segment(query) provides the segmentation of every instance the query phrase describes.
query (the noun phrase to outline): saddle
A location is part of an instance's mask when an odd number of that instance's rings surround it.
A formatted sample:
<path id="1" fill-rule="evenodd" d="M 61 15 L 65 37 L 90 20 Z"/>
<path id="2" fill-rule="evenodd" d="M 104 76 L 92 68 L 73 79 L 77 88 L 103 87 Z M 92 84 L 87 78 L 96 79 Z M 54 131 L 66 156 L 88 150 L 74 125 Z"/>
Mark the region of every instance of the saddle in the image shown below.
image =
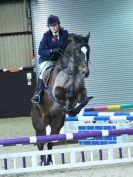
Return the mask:
<path id="1" fill-rule="evenodd" d="M 45 87 L 47 88 L 50 77 L 52 72 L 54 68 L 54 65 L 53 65 L 49 67 L 48 67 L 43 74 L 43 82 Z"/>

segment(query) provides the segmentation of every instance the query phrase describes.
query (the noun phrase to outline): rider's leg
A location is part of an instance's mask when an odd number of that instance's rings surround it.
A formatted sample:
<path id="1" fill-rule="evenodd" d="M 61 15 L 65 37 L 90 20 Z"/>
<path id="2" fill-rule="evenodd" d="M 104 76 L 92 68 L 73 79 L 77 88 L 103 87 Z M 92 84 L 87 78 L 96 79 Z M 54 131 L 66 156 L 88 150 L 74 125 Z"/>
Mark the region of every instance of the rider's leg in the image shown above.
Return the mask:
<path id="1" fill-rule="evenodd" d="M 37 84 L 35 93 L 31 100 L 33 102 L 31 103 L 36 103 L 36 104 L 40 102 L 42 93 L 45 88 L 45 84 L 44 86 L 43 81 L 42 77 L 43 79 L 43 74 L 47 68 L 53 65 L 53 62 L 51 61 L 45 61 L 41 63 L 40 66 L 40 73 Z"/>
<path id="2" fill-rule="evenodd" d="M 37 85 L 36 86 L 36 90 L 32 98 L 31 97 L 31 102 L 34 103 L 38 104 L 40 101 L 41 94 L 44 88 L 42 77 L 44 70 L 43 70 L 45 67 L 45 63 L 47 62 L 42 62 L 40 65 L 40 73 L 38 79 Z"/>
<path id="3" fill-rule="evenodd" d="M 42 79 L 38 78 L 37 87 L 36 85 L 36 90 L 31 100 L 33 102 L 31 103 L 36 103 L 36 104 L 40 102 L 40 98 L 44 88 L 44 85 Z"/>

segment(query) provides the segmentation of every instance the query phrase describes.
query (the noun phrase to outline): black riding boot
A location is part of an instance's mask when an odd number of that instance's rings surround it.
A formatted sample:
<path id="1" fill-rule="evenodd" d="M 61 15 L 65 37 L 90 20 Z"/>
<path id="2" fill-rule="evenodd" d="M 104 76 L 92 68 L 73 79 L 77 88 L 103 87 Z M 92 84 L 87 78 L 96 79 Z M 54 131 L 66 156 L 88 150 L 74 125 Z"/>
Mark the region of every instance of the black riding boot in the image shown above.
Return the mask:
<path id="1" fill-rule="evenodd" d="M 35 93 L 34 94 L 34 95 L 31 100 L 32 102 L 33 103 L 38 104 L 40 101 L 40 97 L 44 88 L 44 85 L 42 80 L 40 79 L 38 79 L 38 81 Z"/>

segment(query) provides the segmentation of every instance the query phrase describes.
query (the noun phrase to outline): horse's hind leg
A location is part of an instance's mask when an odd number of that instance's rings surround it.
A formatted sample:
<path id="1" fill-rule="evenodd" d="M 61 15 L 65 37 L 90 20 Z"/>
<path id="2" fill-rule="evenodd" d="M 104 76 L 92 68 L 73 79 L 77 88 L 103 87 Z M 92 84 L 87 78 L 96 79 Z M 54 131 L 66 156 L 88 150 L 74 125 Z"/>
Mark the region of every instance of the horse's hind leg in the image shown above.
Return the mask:
<path id="1" fill-rule="evenodd" d="M 59 134 L 61 129 L 62 128 L 64 124 L 64 120 L 65 118 L 64 114 L 60 113 L 62 114 L 55 114 L 57 115 L 53 117 L 51 123 L 51 135 L 54 134 Z M 47 159 L 47 163 L 48 165 L 52 163 L 53 163 L 51 154 L 49 154 Z M 48 150 L 52 150 L 53 146 L 53 143 L 51 142 L 47 144 L 47 146 Z"/>
<path id="2" fill-rule="evenodd" d="M 52 159 L 51 155 L 45 156 L 47 155 L 42 155 L 40 156 L 41 160 L 40 164 L 43 165 L 48 165 L 52 163 Z M 36 134 L 37 136 L 46 135 L 46 129 L 45 128 L 42 130 L 36 131 Z M 38 143 L 37 145 L 39 150 L 43 150 L 44 146 L 44 143 Z M 47 146 L 48 150 L 51 150 L 53 146 L 53 143 L 47 143 Z"/>
<path id="3" fill-rule="evenodd" d="M 40 136 L 43 135 L 41 136 L 46 135 L 46 133 L 45 129 L 41 130 L 36 130 L 36 136 Z M 40 164 L 42 165 L 44 165 L 42 164 L 47 165 L 46 162 L 45 158 L 46 160 L 45 155 L 41 155 L 40 157 L 41 161 Z M 44 147 L 44 143 L 39 143 L 37 144 L 38 150 L 41 150 L 42 151 Z"/>
<path id="4" fill-rule="evenodd" d="M 31 113 L 32 123 L 34 128 L 36 132 L 36 136 L 38 136 L 45 135 L 46 134 L 46 130 L 44 124 L 42 123 L 42 119 L 40 110 L 36 105 L 32 105 Z M 37 144 L 38 150 L 43 150 L 44 146 L 44 143 L 39 143 Z M 44 157 L 42 155 L 41 157 L 41 164 L 44 160 L 43 161 Z"/>
<path id="5" fill-rule="evenodd" d="M 43 130 L 36 130 L 36 136 L 42 136 L 46 134 L 47 133 Z M 37 144 L 38 150 L 43 150 L 44 146 L 44 143 L 39 143 Z"/>
<path id="6" fill-rule="evenodd" d="M 46 135 L 46 131 L 44 127 L 42 128 L 44 129 L 38 129 L 38 128 L 34 126 L 36 132 L 36 136 L 41 136 Z M 37 143 L 38 150 L 42 151 L 44 147 L 44 143 Z M 42 155 L 40 157 L 41 161 L 40 163 L 42 166 L 43 162 L 45 166 L 46 165 L 45 158 L 45 157 L 46 156 Z"/>

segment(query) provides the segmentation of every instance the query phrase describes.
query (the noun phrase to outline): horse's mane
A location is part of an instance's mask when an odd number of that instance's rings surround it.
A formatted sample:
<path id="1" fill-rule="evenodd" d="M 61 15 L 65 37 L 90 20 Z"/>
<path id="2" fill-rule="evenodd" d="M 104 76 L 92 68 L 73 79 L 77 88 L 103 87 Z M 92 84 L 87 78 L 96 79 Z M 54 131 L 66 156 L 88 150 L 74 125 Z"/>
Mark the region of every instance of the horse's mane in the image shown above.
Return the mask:
<path id="1" fill-rule="evenodd" d="M 69 32 L 68 39 L 69 41 L 70 39 L 76 41 L 74 42 L 78 42 L 83 43 L 81 42 L 85 43 L 86 42 L 85 39 L 86 39 L 82 34 L 70 33 Z"/>
<path id="2" fill-rule="evenodd" d="M 64 51 L 68 44 L 73 41 L 77 42 L 81 42 L 79 43 L 84 42 L 85 42 L 85 40 L 84 36 L 74 33 L 69 33 L 67 38 L 64 43 L 64 45 L 63 43 L 61 47 L 63 51 L 64 54 Z"/>

